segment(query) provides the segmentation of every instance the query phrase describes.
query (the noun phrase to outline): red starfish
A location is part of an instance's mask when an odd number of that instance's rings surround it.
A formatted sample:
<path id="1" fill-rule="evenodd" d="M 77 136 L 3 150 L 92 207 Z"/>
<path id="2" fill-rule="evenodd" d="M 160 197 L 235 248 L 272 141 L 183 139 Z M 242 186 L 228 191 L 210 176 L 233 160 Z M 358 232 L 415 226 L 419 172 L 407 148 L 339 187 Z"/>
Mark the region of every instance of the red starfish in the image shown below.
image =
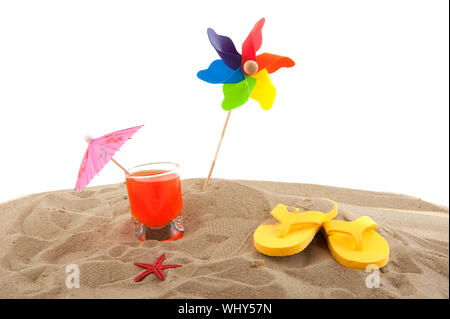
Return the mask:
<path id="1" fill-rule="evenodd" d="M 137 282 L 141 280 L 151 273 L 154 273 L 161 281 L 165 279 L 163 272 L 164 269 L 181 267 L 183 265 L 172 264 L 174 265 L 162 265 L 162 261 L 163 262 L 165 258 L 165 254 L 163 253 L 156 261 L 154 264 L 144 263 L 134 263 L 135 265 L 144 268 L 148 268 L 133 280 L 135 281 L 133 282 Z"/>

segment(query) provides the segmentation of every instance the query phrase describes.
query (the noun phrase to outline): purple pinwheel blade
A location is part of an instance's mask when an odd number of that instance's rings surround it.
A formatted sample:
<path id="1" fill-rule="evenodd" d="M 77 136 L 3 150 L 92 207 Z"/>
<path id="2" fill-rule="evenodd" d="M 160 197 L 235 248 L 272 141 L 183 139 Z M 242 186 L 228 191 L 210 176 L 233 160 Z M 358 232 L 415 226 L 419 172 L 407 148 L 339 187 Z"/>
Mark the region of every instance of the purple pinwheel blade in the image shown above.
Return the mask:
<path id="1" fill-rule="evenodd" d="M 232 40 L 228 37 L 219 35 L 212 29 L 209 27 L 207 31 L 210 42 L 226 65 L 234 70 L 235 70 L 241 66 L 241 55 L 237 51 Z"/>

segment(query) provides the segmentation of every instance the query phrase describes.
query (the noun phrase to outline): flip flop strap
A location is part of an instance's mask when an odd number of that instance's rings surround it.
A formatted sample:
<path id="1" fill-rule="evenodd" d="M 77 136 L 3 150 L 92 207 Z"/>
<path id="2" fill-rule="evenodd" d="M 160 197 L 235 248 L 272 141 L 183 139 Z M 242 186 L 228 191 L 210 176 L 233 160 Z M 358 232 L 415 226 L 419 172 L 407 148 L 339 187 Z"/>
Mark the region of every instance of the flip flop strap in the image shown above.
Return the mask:
<path id="1" fill-rule="evenodd" d="M 354 239 L 355 243 L 355 250 L 362 250 L 363 248 L 362 233 L 367 230 L 372 230 L 377 228 L 379 226 L 368 216 L 362 216 L 353 221 L 349 222 L 333 220 L 324 223 L 324 228 L 328 237 L 334 233 L 343 233 L 349 235 Z"/>
<path id="2" fill-rule="evenodd" d="M 316 226 L 320 226 L 323 220 L 324 214 L 321 212 L 314 211 L 302 212 L 297 208 L 294 212 L 289 212 L 286 205 L 278 204 L 271 212 L 272 216 L 276 218 L 280 222 L 279 227 L 279 237 L 286 237 L 291 229 L 293 225 L 306 224 L 311 224 Z"/>
<path id="3" fill-rule="evenodd" d="M 328 201 L 332 204 L 333 204 L 333 208 L 328 212 L 323 214 L 325 214 L 323 221 L 328 220 L 330 220 L 337 216 L 337 203 L 334 201 L 330 199 L 325 199 Z"/>

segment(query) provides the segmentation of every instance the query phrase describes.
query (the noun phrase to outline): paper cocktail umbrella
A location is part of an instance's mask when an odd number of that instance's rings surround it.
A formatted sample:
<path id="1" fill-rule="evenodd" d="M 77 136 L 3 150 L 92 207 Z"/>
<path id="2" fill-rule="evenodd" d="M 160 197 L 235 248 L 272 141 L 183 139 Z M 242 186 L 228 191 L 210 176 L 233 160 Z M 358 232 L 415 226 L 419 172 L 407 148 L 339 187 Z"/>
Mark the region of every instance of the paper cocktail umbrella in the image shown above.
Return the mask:
<path id="1" fill-rule="evenodd" d="M 104 166 L 110 160 L 120 167 L 124 172 L 128 174 L 127 170 L 113 159 L 112 157 L 119 148 L 138 130 L 142 127 L 142 125 L 114 132 L 95 139 L 87 136 L 85 140 L 89 143 L 88 148 L 85 153 L 80 167 L 75 189 L 80 192 Z"/>
<path id="2" fill-rule="evenodd" d="M 257 22 L 244 42 L 242 46 L 242 55 L 238 53 L 231 39 L 225 36 L 219 35 L 212 29 L 208 28 L 207 32 L 210 42 L 221 58 L 212 62 L 206 70 L 199 71 L 197 75 L 200 79 L 213 84 L 223 84 L 223 90 L 224 98 L 222 104 L 222 108 L 228 112 L 226 120 L 215 156 L 203 188 L 205 190 L 208 185 L 230 116 L 232 110 L 246 103 L 249 97 L 257 101 L 263 110 L 267 110 L 271 109 L 276 94 L 276 90 L 271 81 L 269 74 L 273 73 L 282 67 L 291 67 L 295 65 L 294 61 L 287 57 L 268 53 L 264 53 L 256 55 L 262 44 L 262 28 L 266 19 L 263 18 Z"/>

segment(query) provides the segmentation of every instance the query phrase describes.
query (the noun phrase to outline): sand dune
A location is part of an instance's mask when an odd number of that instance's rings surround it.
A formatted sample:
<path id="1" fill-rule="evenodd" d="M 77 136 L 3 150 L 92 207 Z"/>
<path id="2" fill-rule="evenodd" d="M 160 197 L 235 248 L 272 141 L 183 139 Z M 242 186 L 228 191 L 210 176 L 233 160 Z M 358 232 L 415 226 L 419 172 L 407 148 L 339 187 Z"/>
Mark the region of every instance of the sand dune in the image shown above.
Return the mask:
<path id="1" fill-rule="evenodd" d="M 202 179 L 183 180 L 184 217 L 186 233 L 184 239 L 174 242 L 138 241 L 133 237 L 126 188 L 124 184 L 88 188 L 79 193 L 71 190 L 35 194 L 0 205 L 0 297 L 5 298 L 449 298 L 449 218 L 448 209 L 408 196 L 337 188 L 314 185 L 269 182 L 213 180 L 206 192 L 201 191 Z M 314 197 L 327 197 L 338 202 L 338 219 L 349 220 L 367 214 L 379 223 L 379 233 L 385 237 L 391 248 L 390 263 L 380 271 L 381 287 L 370 289 L 365 287 L 366 271 L 345 269 L 332 258 L 322 234 L 318 233 L 312 243 L 300 254 L 287 257 L 268 257 L 260 254 L 253 248 L 252 233 L 258 225 L 270 219 L 270 211 L 278 202 L 302 208 Z M 185 265 L 180 268 L 166 270 L 167 279 L 161 282 L 153 275 L 138 283 L 132 281 L 141 271 L 133 262 L 153 262 L 161 253 L 166 253 L 166 262 Z M 65 284 L 67 264 L 76 264 L 80 267 L 81 288 L 68 289 Z"/>

